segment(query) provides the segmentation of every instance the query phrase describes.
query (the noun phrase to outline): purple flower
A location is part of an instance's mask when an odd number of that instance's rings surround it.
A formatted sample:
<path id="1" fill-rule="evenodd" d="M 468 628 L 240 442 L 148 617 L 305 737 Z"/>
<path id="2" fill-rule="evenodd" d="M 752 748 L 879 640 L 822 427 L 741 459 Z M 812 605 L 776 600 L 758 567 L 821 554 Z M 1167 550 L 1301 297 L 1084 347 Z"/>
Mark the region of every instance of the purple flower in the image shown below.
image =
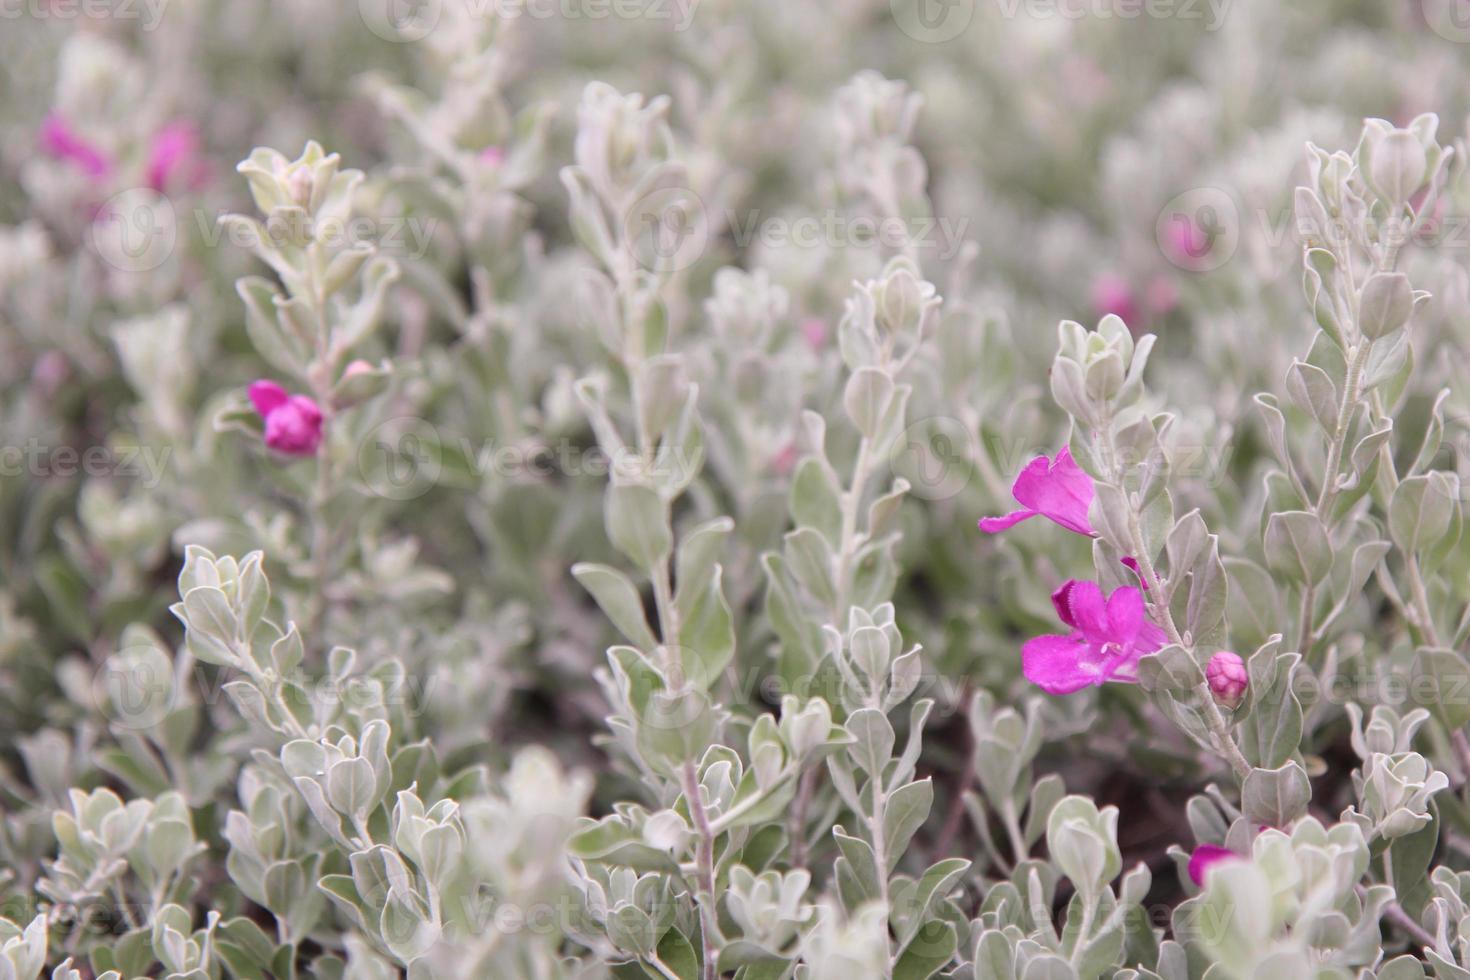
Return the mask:
<path id="1" fill-rule="evenodd" d="M 260 379 L 249 386 L 248 393 L 250 400 L 265 422 L 264 440 L 267 446 L 280 453 L 295 456 L 310 456 L 316 453 L 322 438 L 323 415 L 315 400 L 303 395 L 290 395 L 279 383 Z"/>
<path id="2" fill-rule="evenodd" d="M 1094 533 L 1088 520 L 1088 511 L 1094 495 L 1093 480 L 1074 461 L 1068 447 L 1063 447 L 1052 461 L 1043 455 L 1035 458 L 1020 472 L 1012 487 L 1013 496 L 1024 508 L 1003 516 L 983 518 L 977 523 L 981 531 L 996 533 L 1037 515 L 1045 516 L 1066 529 L 1091 537 Z"/>
<path id="3" fill-rule="evenodd" d="M 1212 656 L 1206 667 L 1206 677 L 1210 688 L 1216 700 L 1223 705 L 1233 708 L 1239 704 L 1248 686 L 1250 676 L 1242 659 L 1238 654 L 1228 651 L 1220 651 Z"/>
<path id="4" fill-rule="evenodd" d="M 167 125 L 154 136 L 146 169 L 147 186 L 162 194 L 171 184 L 180 184 L 190 190 L 198 190 L 207 182 L 208 174 L 206 165 L 200 155 L 198 132 L 191 122 L 177 121 Z"/>
<path id="5" fill-rule="evenodd" d="M 52 113 L 44 121 L 39 138 L 40 150 L 52 158 L 72 161 L 90 178 L 101 179 L 111 171 L 111 162 L 105 154 L 75 133 L 59 115 Z"/>
<path id="6" fill-rule="evenodd" d="M 1205 877 L 1210 868 L 1223 861 L 1235 859 L 1239 856 L 1227 848 L 1210 844 L 1203 844 L 1196 847 L 1191 856 L 1188 865 L 1188 875 L 1195 885 L 1203 887 Z"/>
<path id="7" fill-rule="evenodd" d="M 1162 629 L 1147 619 L 1141 591 L 1129 586 L 1118 587 L 1106 600 L 1098 583 L 1068 579 L 1051 597 L 1061 621 L 1074 630 L 1071 634 L 1039 636 L 1027 641 L 1022 648 L 1022 669 L 1027 679 L 1052 695 L 1063 695 L 1110 681 L 1136 683 L 1138 660 L 1162 647 L 1167 637 Z"/>

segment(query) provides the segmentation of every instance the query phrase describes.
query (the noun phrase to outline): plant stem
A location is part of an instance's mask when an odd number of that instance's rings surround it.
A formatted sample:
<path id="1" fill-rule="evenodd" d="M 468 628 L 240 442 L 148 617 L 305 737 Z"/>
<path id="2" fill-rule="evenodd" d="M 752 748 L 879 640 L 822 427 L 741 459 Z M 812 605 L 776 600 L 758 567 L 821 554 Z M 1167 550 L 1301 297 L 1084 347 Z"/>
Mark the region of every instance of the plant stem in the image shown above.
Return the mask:
<path id="1" fill-rule="evenodd" d="M 696 850 L 696 886 L 698 890 L 697 903 L 700 915 L 703 961 L 702 980 L 717 980 L 716 960 L 717 956 L 716 938 L 717 928 L 715 909 L 714 835 L 701 795 L 701 789 L 695 764 L 691 761 L 686 761 L 681 771 L 683 790 L 698 839 Z"/>
<path id="2" fill-rule="evenodd" d="M 1194 651 L 1191 644 L 1186 644 L 1174 621 L 1167 602 L 1152 597 L 1163 597 L 1162 585 L 1144 540 L 1136 509 L 1129 507 L 1129 527 L 1134 546 L 1135 556 L 1147 587 L 1155 613 L 1162 623 L 1171 641 L 1188 651 L 1193 659 Z M 1241 752 L 1206 682 L 1202 679 L 1195 690 L 1201 703 L 1202 714 L 1217 747 L 1231 764 L 1238 778 L 1243 780 L 1250 772 L 1252 768 Z"/>

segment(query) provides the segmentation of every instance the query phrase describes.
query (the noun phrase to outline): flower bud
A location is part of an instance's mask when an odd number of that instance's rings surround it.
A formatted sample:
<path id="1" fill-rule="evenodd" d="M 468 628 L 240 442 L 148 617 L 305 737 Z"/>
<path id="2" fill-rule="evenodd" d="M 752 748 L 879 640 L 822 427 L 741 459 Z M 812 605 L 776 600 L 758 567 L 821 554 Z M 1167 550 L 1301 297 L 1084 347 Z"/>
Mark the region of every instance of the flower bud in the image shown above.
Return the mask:
<path id="1" fill-rule="evenodd" d="M 1248 672 L 1242 658 L 1234 652 L 1222 651 L 1215 654 L 1207 664 L 1206 675 L 1209 686 L 1217 702 L 1229 708 L 1238 706 L 1243 697 L 1249 682 Z"/>

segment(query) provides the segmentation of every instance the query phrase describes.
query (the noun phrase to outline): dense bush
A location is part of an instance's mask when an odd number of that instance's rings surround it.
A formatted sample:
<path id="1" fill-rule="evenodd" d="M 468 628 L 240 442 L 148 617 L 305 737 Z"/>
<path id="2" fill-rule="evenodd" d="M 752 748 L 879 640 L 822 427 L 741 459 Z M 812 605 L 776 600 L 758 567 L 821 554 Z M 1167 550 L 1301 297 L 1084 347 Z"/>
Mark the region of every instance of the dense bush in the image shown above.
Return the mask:
<path id="1" fill-rule="evenodd" d="M 0 768 L 0 978 L 673 978 L 677 980 L 1470 978 L 1470 550 L 1462 534 L 1470 476 L 1469 60 L 1454 0 L 1406 3 L 964 0 L 432 0 L 30 0 L 0 7 Z"/>

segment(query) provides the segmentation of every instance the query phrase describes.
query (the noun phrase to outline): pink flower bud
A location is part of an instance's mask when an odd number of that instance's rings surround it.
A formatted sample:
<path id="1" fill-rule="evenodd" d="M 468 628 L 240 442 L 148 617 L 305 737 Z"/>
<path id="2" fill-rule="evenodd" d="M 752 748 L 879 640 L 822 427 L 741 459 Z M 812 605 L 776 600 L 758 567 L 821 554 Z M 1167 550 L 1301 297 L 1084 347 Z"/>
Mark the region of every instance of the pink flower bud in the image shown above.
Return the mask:
<path id="1" fill-rule="evenodd" d="M 492 145 L 485 148 L 479 152 L 479 158 L 482 163 L 491 167 L 498 167 L 504 162 L 505 156 L 505 150 L 501 147 L 496 145 Z"/>
<path id="2" fill-rule="evenodd" d="M 1209 686 L 1217 701 L 1225 706 L 1233 708 L 1239 704 L 1248 686 L 1249 678 L 1247 669 L 1241 657 L 1231 651 L 1222 651 L 1215 654 L 1207 664 L 1206 675 Z"/>
<path id="3" fill-rule="evenodd" d="M 1188 865 L 1188 875 L 1195 885 L 1204 886 L 1205 877 L 1210 868 L 1223 861 L 1234 859 L 1238 857 L 1234 852 L 1226 848 L 1209 844 L 1202 844 L 1195 849 L 1190 858 Z"/>
<path id="4" fill-rule="evenodd" d="M 374 370 L 373 365 L 367 361 L 362 359 L 355 359 L 346 366 L 343 375 L 344 378 L 348 378 L 363 374 L 370 373 Z"/>
<path id="5" fill-rule="evenodd" d="M 297 456 L 310 456 L 316 453 L 322 438 L 323 416 L 320 408 L 314 400 L 304 395 L 289 395 L 283 387 L 273 381 L 259 380 L 250 385 L 248 392 L 250 400 L 265 422 L 264 441 L 269 448 L 286 455 Z"/>

